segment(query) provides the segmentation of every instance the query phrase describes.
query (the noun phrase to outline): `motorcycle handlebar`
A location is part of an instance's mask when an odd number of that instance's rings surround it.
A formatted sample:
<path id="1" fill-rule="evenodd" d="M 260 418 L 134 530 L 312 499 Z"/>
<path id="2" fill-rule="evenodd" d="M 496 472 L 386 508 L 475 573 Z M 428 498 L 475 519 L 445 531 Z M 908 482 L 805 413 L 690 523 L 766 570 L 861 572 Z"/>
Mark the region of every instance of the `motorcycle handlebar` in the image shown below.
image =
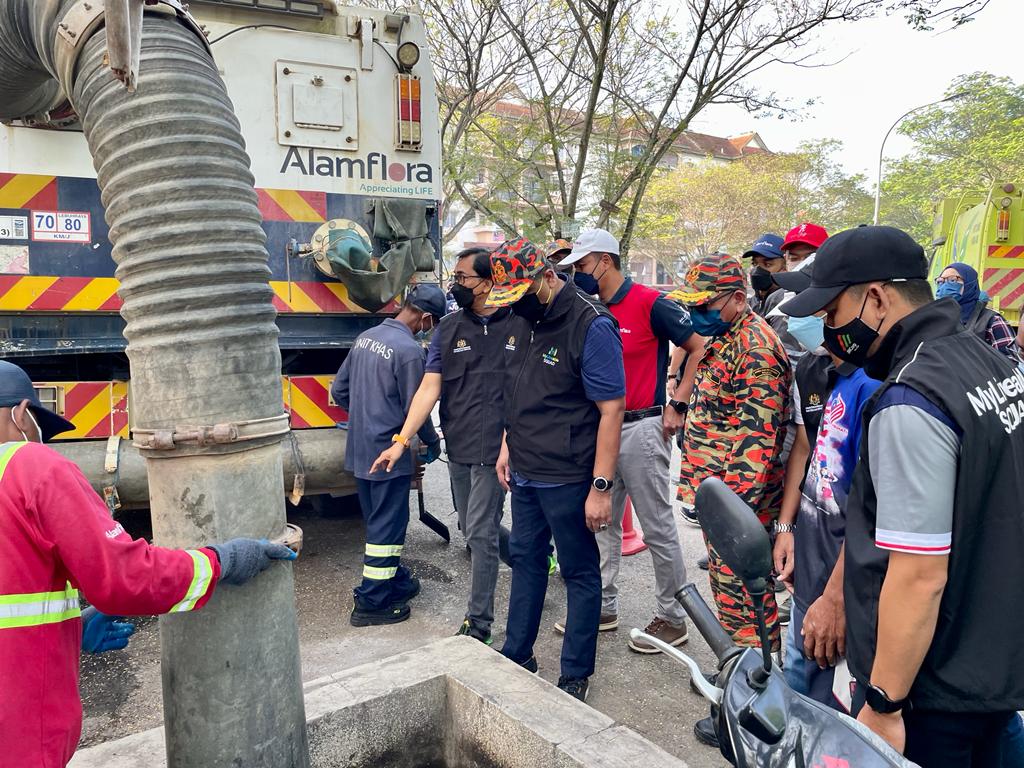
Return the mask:
<path id="1" fill-rule="evenodd" d="M 724 629 L 718 619 L 698 592 L 694 584 L 688 583 L 681 588 L 675 595 L 676 599 L 684 608 L 691 620 L 716 656 L 720 664 L 736 647 L 731 637 Z"/>

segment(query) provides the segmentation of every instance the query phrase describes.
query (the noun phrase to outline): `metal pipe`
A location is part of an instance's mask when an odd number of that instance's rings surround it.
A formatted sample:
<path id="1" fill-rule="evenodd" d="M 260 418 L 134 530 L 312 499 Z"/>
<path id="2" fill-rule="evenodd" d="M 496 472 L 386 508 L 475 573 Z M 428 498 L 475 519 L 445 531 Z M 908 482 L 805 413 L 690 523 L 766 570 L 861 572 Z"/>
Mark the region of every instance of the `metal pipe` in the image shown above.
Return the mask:
<path id="1" fill-rule="evenodd" d="M 0 9 L 0 119 L 51 109 L 68 97 L 81 120 L 97 171 L 117 267 L 133 389 L 133 415 L 137 427 L 177 435 L 196 427 L 241 425 L 281 415 L 280 359 L 263 232 L 244 143 L 223 83 L 205 45 L 178 0 L 164 0 L 178 15 L 147 15 L 143 25 L 137 94 L 130 94 L 113 76 L 106 60 L 106 31 L 98 24 L 99 3 L 87 0 L 5 0 Z M 167 763 L 172 768 L 248 766 L 309 767 L 291 567 L 278 565 L 244 587 L 219 589 L 203 611 L 160 618 Z M 237 536 L 276 537 L 285 527 L 280 436 L 240 443 L 220 442 L 146 452 L 155 541 L 171 546 L 196 545 Z"/>
<path id="2" fill-rule="evenodd" d="M 880 220 L 880 211 L 881 189 L 885 145 L 893 130 L 908 116 L 920 110 L 965 97 L 966 93 L 961 91 L 939 100 L 910 109 L 902 115 L 890 126 L 885 135 L 880 146 L 879 151 L 876 181 L 876 190 L 874 203 L 873 224 L 877 226 Z"/>
<path id="3" fill-rule="evenodd" d="M 315 429 L 293 431 L 299 458 L 297 463 L 290 440 L 283 441 L 279 446 L 283 468 L 282 483 L 277 486 L 277 493 L 283 497 L 292 491 L 300 465 L 305 484 L 305 496 L 332 493 L 338 495 L 355 493 L 356 488 L 353 476 L 344 470 L 345 431 L 336 429 Z M 129 441 L 123 440 L 120 446 L 116 485 L 119 499 L 125 509 L 150 507 L 149 484 L 143 452 Z M 105 470 L 105 443 L 94 441 L 59 441 L 51 444 L 54 449 L 78 465 L 95 491 L 102 497 L 104 488 L 114 484 L 115 475 Z"/>

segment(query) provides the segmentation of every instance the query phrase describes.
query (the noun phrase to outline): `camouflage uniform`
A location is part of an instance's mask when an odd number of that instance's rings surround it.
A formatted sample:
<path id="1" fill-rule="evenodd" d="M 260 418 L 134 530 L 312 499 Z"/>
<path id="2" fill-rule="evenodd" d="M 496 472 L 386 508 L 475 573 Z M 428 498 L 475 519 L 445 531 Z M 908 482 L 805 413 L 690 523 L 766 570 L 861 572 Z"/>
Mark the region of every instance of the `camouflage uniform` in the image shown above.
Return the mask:
<path id="1" fill-rule="evenodd" d="M 790 363 L 781 341 L 764 319 L 747 309 L 724 334 L 708 340 L 704 357 L 697 370 L 684 433 L 681 469 L 677 499 L 691 507 L 700 481 L 711 476 L 719 477 L 753 509 L 763 524 L 769 528 L 780 512 L 784 469 L 781 463 L 791 379 Z M 759 645 L 752 603 L 739 580 L 708 543 L 711 586 L 721 621 L 737 642 L 748 646 Z M 687 286 L 671 296 L 697 307 L 729 289 L 743 290 L 742 270 L 736 259 L 720 255 L 707 258 L 687 273 Z M 778 610 L 773 593 L 769 592 L 765 604 L 773 651 L 779 648 Z"/>

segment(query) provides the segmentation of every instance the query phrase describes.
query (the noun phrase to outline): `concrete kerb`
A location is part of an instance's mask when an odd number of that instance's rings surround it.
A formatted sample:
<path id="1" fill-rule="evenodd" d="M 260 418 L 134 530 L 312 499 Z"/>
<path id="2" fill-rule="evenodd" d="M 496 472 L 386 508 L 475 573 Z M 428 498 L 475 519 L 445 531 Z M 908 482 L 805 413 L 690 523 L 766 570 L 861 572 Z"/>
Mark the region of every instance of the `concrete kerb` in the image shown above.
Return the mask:
<path id="1" fill-rule="evenodd" d="M 314 680 L 304 685 L 312 765 L 316 768 L 343 766 L 386 766 L 390 768 L 415 768 L 426 765 L 477 766 L 575 768 L 579 766 L 669 768 L 684 768 L 685 764 L 629 729 L 571 697 L 471 638 L 454 636 L 392 657 Z M 143 765 L 153 768 L 165 767 L 163 728 L 158 728 L 79 751 L 70 768 L 114 768 Z"/>

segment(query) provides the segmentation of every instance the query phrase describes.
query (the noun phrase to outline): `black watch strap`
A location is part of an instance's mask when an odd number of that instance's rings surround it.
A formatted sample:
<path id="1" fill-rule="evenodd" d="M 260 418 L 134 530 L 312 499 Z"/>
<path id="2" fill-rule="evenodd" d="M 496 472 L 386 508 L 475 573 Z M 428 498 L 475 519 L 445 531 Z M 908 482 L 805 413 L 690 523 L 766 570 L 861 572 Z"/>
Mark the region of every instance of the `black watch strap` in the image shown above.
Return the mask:
<path id="1" fill-rule="evenodd" d="M 679 414 L 684 414 L 688 411 L 688 406 L 686 403 L 679 401 L 673 399 L 668 401 L 668 406 L 675 410 Z"/>
<path id="2" fill-rule="evenodd" d="M 865 702 L 871 709 L 880 714 L 890 714 L 902 711 L 904 709 L 909 707 L 909 697 L 894 701 L 890 699 L 887 693 L 879 687 L 869 683 L 866 687 L 865 694 Z"/>

